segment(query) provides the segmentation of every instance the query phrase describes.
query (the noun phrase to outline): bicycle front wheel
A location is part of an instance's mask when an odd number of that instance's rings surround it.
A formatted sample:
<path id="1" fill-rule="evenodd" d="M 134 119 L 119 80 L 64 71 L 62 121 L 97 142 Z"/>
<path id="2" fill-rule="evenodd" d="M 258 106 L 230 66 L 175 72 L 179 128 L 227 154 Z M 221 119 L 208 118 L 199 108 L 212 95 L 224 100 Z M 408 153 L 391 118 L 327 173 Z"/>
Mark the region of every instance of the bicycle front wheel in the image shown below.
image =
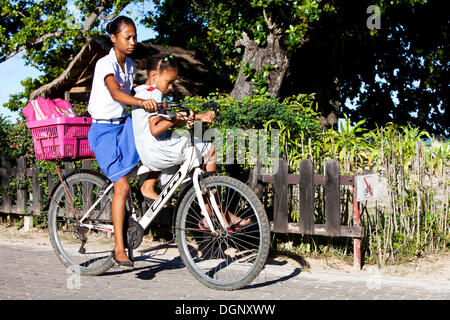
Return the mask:
<path id="1" fill-rule="evenodd" d="M 112 228 L 111 203 L 113 190 L 111 189 L 106 195 L 104 190 L 108 183 L 106 179 L 90 172 L 79 172 L 64 179 L 65 183 L 58 186 L 51 198 L 50 208 L 48 214 L 48 228 L 50 240 L 57 256 L 63 264 L 73 272 L 83 275 L 98 275 L 104 273 L 113 266 L 112 254 L 114 249 L 114 238 L 111 231 L 106 230 Z M 92 206 L 92 212 L 84 219 L 83 225 L 77 225 L 76 215 L 79 221 Z M 103 195 L 103 197 L 94 208 L 93 204 Z"/>
<path id="2" fill-rule="evenodd" d="M 224 230 L 215 216 L 210 217 L 217 233 L 213 233 L 201 226 L 203 217 L 194 188 L 190 189 L 183 198 L 177 213 L 176 228 L 177 242 L 181 257 L 188 270 L 201 282 L 208 287 L 220 290 L 235 290 L 247 285 L 257 277 L 264 265 L 269 251 L 270 231 L 267 217 L 264 208 L 260 201 L 250 188 L 243 183 L 233 178 L 224 176 L 215 176 L 204 179 L 208 192 L 214 195 L 215 201 L 224 218 L 228 219 L 229 227 Z M 211 207 L 211 203 L 205 195 L 205 203 Z"/>

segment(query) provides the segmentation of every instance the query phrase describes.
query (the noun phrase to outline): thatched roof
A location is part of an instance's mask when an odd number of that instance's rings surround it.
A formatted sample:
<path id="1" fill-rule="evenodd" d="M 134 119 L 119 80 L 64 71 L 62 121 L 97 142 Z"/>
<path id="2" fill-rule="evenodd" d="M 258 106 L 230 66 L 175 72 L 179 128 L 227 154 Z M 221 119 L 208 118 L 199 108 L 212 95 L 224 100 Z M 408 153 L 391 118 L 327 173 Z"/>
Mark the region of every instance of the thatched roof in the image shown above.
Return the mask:
<path id="1" fill-rule="evenodd" d="M 110 52 L 111 43 L 108 37 L 95 35 L 88 38 L 80 51 L 69 64 L 66 70 L 58 77 L 51 82 L 42 86 L 31 93 L 30 100 L 40 96 L 46 98 L 68 98 L 70 92 L 71 99 L 75 102 L 87 102 L 76 98 L 76 93 L 83 93 L 84 100 L 88 97 L 91 87 L 96 61 Z M 206 77 L 207 71 L 203 63 L 195 58 L 195 52 L 182 49 L 178 47 L 166 47 L 144 43 L 138 43 L 135 50 L 131 56 L 138 71 L 135 78 L 134 84 L 139 85 L 144 83 L 146 79 L 146 70 L 148 63 L 148 58 L 152 55 L 159 53 L 165 53 L 170 54 L 177 58 L 179 66 L 179 76 L 174 85 L 173 96 L 179 98 L 186 96 L 192 96 L 203 95 L 207 93 L 206 82 Z"/>

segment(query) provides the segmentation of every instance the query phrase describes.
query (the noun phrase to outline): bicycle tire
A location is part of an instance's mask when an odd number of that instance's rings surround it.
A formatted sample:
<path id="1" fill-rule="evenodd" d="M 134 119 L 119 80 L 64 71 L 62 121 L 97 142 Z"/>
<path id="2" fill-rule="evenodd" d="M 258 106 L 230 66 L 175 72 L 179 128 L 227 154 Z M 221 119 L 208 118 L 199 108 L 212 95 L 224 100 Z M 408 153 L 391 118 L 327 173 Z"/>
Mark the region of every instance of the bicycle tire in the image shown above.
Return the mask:
<path id="1" fill-rule="evenodd" d="M 181 258 L 187 268 L 193 276 L 207 287 L 218 290 L 236 290 L 249 284 L 257 277 L 264 266 L 269 251 L 270 239 L 270 231 L 268 219 L 262 204 L 258 198 L 248 186 L 234 178 L 223 176 L 214 176 L 203 179 L 207 189 L 215 193 L 215 198 L 222 212 L 231 212 L 247 223 L 238 230 L 223 230 L 216 219 L 212 217 L 212 221 L 217 230 L 221 230 L 218 234 L 214 235 L 210 232 L 201 229 L 197 224 L 203 218 L 196 196 L 195 189 L 191 188 L 184 196 L 177 212 L 176 225 L 176 236 Z"/>
<path id="2" fill-rule="evenodd" d="M 114 249 L 114 238 L 106 232 L 76 227 L 76 220 L 69 201 L 77 210 L 79 219 L 83 216 L 87 208 L 91 207 L 104 188 L 109 184 L 107 179 L 97 174 L 85 171 L 76 173 L 65 178 L 65 186 L 71 193 L 71 199 L 66 199 L 66 195 L 64 185 L 60 183 L 53 193 L 48 214 L 48 230 L 51 243 L 57 256 L 62 263 L 73 272 L 90 276 L 103 274 L 113 266 L 112 254 Z M 112 225 L 111 209 L 112 193 L 112 188 L 101 202 L 95 207 L 94 214 L 86 220 L 87 223 L 94 224 L 102 223 Z M 82 246 L 83 239 L 87 240 Z"/>

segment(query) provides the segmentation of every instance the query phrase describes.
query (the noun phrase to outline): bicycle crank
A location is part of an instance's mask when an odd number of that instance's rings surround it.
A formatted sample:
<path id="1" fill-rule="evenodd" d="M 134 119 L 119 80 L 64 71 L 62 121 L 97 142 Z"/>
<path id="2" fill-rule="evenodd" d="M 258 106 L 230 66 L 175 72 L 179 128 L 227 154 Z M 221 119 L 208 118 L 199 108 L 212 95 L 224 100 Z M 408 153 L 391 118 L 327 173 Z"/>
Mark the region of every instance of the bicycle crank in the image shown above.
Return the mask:
<path id="1" fill-rule="evenodd" d="M 144 234 L 144 230 L 140 224 L 130 217 L 126 221 L 125 225 L 124 242 L 128 249 L 128 255 L 130 260 L 132 261 L 133 259 L 133 249 L 135 249 L 139 247 L 142 241 Z"/>
<path id="2" fill-rule="evenodd" d="M 83 254 L 87 251 L 86 250 L 84 247 L 87 241 L 86 233 L 88 232 L 88 228 L 84 227 L 77 226 L 74 230 L 74 233 L 77 239 L 78 239 L 81 241 L 81 245 L 78 251 L 79 253 Z"/>

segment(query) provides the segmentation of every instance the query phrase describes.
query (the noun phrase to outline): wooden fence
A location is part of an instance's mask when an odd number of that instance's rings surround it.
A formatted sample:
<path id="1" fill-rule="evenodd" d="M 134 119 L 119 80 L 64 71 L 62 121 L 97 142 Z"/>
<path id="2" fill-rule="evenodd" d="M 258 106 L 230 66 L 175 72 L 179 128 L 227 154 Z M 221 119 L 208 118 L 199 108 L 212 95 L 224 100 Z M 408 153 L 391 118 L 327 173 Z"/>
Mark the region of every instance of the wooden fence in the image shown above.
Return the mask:
<path id="1" fill-rule="evenodd" d="M 31 168 L 26 168 L 26 160 L 22 157 L 18 158 L 15 166 L 8 161 L 1 159 L 0 171 L 2 191 L 1 195 L 2 199 L 0 206 L 0 212 L 8 214 L 30 215 L 35 216 L 40 215 L 42 209 L 48 199 L 43 199 L 44 193 L 39 177 L 40 172 L 35 165 Z M 20 181 L 24 181 L 25 177 L 31 177 L 32 181 L 32 190 L 29 192 L 18 184 L 16 191 L 16 196 L 14 200 L 8 193 L 8 189 L 4 187 L 9 185 L 11 178 L 16 178 Z M 47 179 L 48 186 L 48 190 L 53 190 L 54 186 L 59 182 L 58 177 L 50 174 L 43 178 Z M 61 170 L 63 174 L 69 171 L 73 164 L 72 162 L 65 162 L 65 168 Z M 91 161 L 82 161 L 82 168 L 91 169 Z"/>
<path id="2" fill-rule="evenodd" d="M 258 196 L 262 197 L 262 183 L 273 183 L 273 222 L 271 222 L 271 231 L 278 233 L 292 233 L 338 237 L 350 237 L 354 239 L 354 267 L 361 268 L 360 238 L 364 237 L 364 229 L 360 224 L 360 217 L 359 208 L 355 196 L 354 176 L 348 175 L 340 175 L 338 160 L 328 160 L 325 165 L 325 174 L 314 174 L 312 162 L 308 159 L 303 159 L 300 163 L 300 174 L 288 174 L 288 168 L 287 161 L 283 159 L 278 159 L 276 174 L 262 174 L 259 164 L 250 172 L 249 185 Z M 341 225 L 340 198 L 340 189 L 341 185 L 353 186 L 353 226 Z M 288 185 L 299 184 L 299 223 L 289 222 L 288 197 Z M 314 217 L 314 201 L 315 197 L 314 184 L 323 186 L 325 218 L 326 224 L 315 224 Z"/>
<path id="3" fill-rule="evenodd" d="M 364 237 L 364 229 L 359 223 L 359 209 L 354 197 L 353 205 L 354 225 L 350 226 L 341 225 L 340 202 L 339 186 L 344 185 L 354 186 L 354 176 L 340 176 L 339 171 L 339 166 L 336 160 L 327 161 L 324 175 L 314 174 L 312 162 L 307 159 L 300 161 L 300 174 L 288 174 L 288 165 L 284 159 L 278 159 L 278 171 L 274 175 L 261 174 L 261 168 L 257 165 L 251 172 L 249 182 L 250 187 L 262 198 L 261 183 L 272 183 L 274 187 L 274 218 L 271 222 L 271 231 L 278 233 L 292 233 L 338 237 L 352 237 L 354 241 L 354 264 L 356 268 L 361 268 L 360 238 Z M 30 194 L 25 190 L 18 186 L 15 204 L 5 188 L 2 188 L 2 202 L 0 206 L 0 212 L 10 214 L 27 214 L 28 217 L 41 214 L 42 206 L 43 189 L 39 181 L 39 172 L 36 167 L 26 168 L 26 162 L 24 158 L 18 158 L 16 167 L 12 167 L 8 161 L 1 159 L 0 174 L 3 187 L 8 185 L 11 177 L 23 178 L 32 177 L 32 190 Z M 299 210 L 300 214 L 298 223 L 289 222 L 288 199 L 288 184 L 299 184 Z M 324 189 L 325 214 L 326 224 L 314 224 L 314 185 L 322 185 Z M 47 176 L 48 184 L 48 189 L 52 190 L 57 180 L 54 176 Z M 92 161 L 82 161 L 82 168 L 90 169 Z M 71 167 L 72 163 L 66 161 L 63 173 Z M 33 201 L 28 201 L 31 194 Z"/>

